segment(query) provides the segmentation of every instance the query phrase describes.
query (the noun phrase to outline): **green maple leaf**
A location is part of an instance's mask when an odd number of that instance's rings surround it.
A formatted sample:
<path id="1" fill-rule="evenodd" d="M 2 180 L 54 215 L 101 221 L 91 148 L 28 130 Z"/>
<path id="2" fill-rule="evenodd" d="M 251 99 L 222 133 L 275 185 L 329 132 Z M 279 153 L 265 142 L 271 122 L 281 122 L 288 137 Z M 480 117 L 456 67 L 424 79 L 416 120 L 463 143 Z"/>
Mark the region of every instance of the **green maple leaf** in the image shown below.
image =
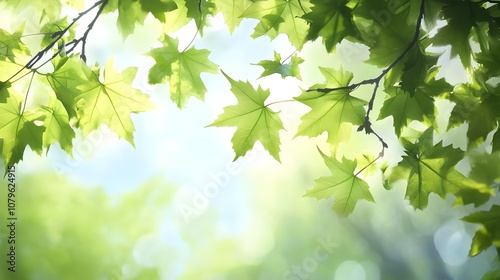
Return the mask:
<path id="1" fill-rule="evenodd" d="M 121 138 L 123 138 L 134 146 L 133 138 L 134 126 L 130 117 L 130 113 L 137 113 L 147 111 L 156 107 L 149 100 L 149 96 L 131 87 L 137 71 L 137 67 L 131 67 L 126 69 L 119 73 L 114 69 L 112 59 L 106 65 L 104 71 L 104 81 L 102 84 L 94 73 L 88 73 L 87 82 L 76 86 L 81 93 L 76 97 L 77 113 L 80 127 L 84 136 L 88 135 L 91 131 L 96 130 L 103 122 Z"/>
<path id="2" fill-rule="evenodd" d="M 18 28 L 14 33 L 10 34 L 4 30 L 0 28 L 0 60 L 4 60 L 7 59 L 11 62 L 15 62 L 16 55 L 26 55 L 24 56 L 30 55 L 29 49 L 25 46 L 21 40 L 24 30 L 24 24 Z"/>
<path id="3" fill-rule="evenodd" d="M 306 192 L 305 196 L 321 199 L 334 198 L 333 209 L 334 211 L 343 216 L 347 216 L 352 213 L 358 201 L 362 199 L 372 202 L 374 202 L 374 198 L 370 192 L 368 184 L 363 180 L 357 177 L 358 173 L 354 173 L 357 166 L 356 160 L 353 161 L 343 158 L 341 162 L 337 161 L 334 157 L 328 157 L 318 148 L 319 151 L 332 175 L 328 177 L 323 177 L 316 179 L 313 187 Z"/>
<path id="4" fill-rule="evenodd" d="M 51 43 L 54 39 L 52 35 L 57 32 L 61 32 L 63 30 L 69 25 L 68 19 L 69 18 L 65 17 L 59 19 L 55 21 L 51 21 L 42 26 L 40 32 L 45 34 L 42 40 L 42 46 L 44 47 Z M 70 28 L 67 32 L 63 38 L 68 42 L 74 39 L 75 37 L 75 32 L 74 28 Z M 74 27 L 78 26 L 78 24 L 73 24 Z"/>
<path id="5" fill-rule="evenodd" d="M 47 107 L 42 105 L 43 112 L 45 116 L 44 121 L 45 130 L 43 136 L 43 145 L 48 153 L 50 147 L 53 143 L 58 142 L 63 150 L 67 152 L 70 155 L 72 155 L 72 139 L 76 136 L 74 131 L 69 124 L 69 118 L 67 113 L 61 102 L 55 98 L 51 98 Z"/>
<path id="6" fill-rule="evenodd" d="M 27 8 L 32 8 L 37 14 L 40 23 L 46 16 L 49 21 L 53 21 L 58 19 L 62 8 L 62 4 L 60 0 L 10 0 L 8 1 L 3 1 L 8 5 L 14 7 L 14 12 L 18 13 Z"/>
<path id="7" fill-rule="evenodd" d="M 414 12 L 414 6 L 405 1 L 395 3 L 396 7 L 392 7 L 395 13 L 391 13 L 385 7 L 389 6 L 384 0 L 373 0 L 371 1 L 361 1 L 353 11 L 354 16 L 360 17 L 366 20 L 366 23 L 357 25 L 361 33 L 361 35 L 365 40 L 370 48 L 370 58 L 366 62 L 379 66 L 384 67 L 390 64 L 400 55 L 401 55 L 414 36 L 416 21 L 418 14 Z M 357 21 L 362 22 L 358 17 Z"/>
<path id="8" fill-rule="evenodd" d="M 165 20 L 163 27 L 163 31 L 167 34 L 172 34 L 190 22 L 191 18 L 187 18 L 187 12 L 188 10 L 185 4 L 185 0 L 174 0 L 178 8 L 172 11 L 166 13 Z"/>
<path id="9" fill-rule="evenodd" d="M 406 155 L 398 165 L 393 169 L 392 174 L 388 177 L 390 183 L 403 179 L 407 182 L 406 197 L 414 208 L 423 209 L 427 206 L 429 193 L 435 193 L 444 199 L 447 194 L 453 194 L 457 197 L 456 204 L 465 204 L 474 203 L 476 206 L 486 202 L 493 193 L 491 188 L 484 184 L 472 180 L 466 177 L 455 169 L 456 164 L 463 159 L 463 152 L 459 149 L 454 149 L 451 145 L 444 147 L 441 142 L 435 145 L 432 144 L 432 135 L 433 131 L 432 128 L 424 132 L 415 144 L 410 143 L 403 140 Z"/>
<path id="10" fill-rule="evenodd" d="M 443 79 L 436 80 L 435 78 L 439 71 L 439 67 L 433 67 L 426 71 L 427 75 L 423 81 L 413 85 L 408 89 L 413 89 L 413 93 L 403 90 L 403 86 L 387 86 L 394 83 L 393 78 L 401 75 L 393 75 L 385 80 L 386 84 L 385 86 L 387 94 L 387 98 L 384 102 L 379 114 L 378 119 L 383 119 L 389 116 L 393 116 L 394 128 L 398 137 L 401 135 L 402 129 L 414 120 L 420 121 L 430 125 L 435 125 L 435 114 L 434 97 L 448 94 L 454 88 Z M 409 74 L 407 79 L 410 79 Z"/>
<path id="11" fill-rule="evenodd" d="M 481 211 L 474 213 L 462 218 L 462 220 L 472 223 L 477 223 L 482 225 L 480 229 L 476 232 L 473 238 L 471 247 L 469 252 L 469 256 L 474 256 L 493 245 L 500 249 L 500 205 L 494 205 L 487 211 Z"/>
<path id="12" fill-rule="evenodd" d="M 385 100 L 380 112 L 378 119 L 383 119 L 390 116 L 393 116 L 394 128 L 397 136 L 399 137 L 403 128 L 409 124 L 412 120 L 425 121 L 427 123 L 433 123 L 435 117 L 434 115 L 435 111 L 434 100 L 429 96 L 420 91 L 416 92 L 412 95 L 400 88 L 396 87 L 391 87 L 386 90 L 388 98 Z"/>
<path id="13" fill-rule="evenodd" d="M 292 55 L 290 63 L 283 64 L 281 61 L 281 57 L 279 53 L 274 52 L 274 60 L 263 60 L 256 64 L 263 67 L 264 71 L 260 77 L 268 76 L 274 74 L 280 74 L 283 79 L 288 76 L 295 77 L 300 80 L 301 78 L 300 73 L 299 66 L 304 60 L 296 55 Z"/>
<path id="14" fill-rule="evenodd" d="M 215 0 L 214 2 L 216 6 L 218 11 L 219 11 L 223 14 L 225 22 L 231 34 L 233 33 L 235 29 L 240 23 L 242 19 L 241 15 L 242 15 L 245 10 L 248 6 L 248 1 L 244 0 L 234 0 L 230 1 L 224 0 Z"/>
<path id="15" fill-rule="evenodd" d="M 216 10 L 215 4 L 210 0 L 185 0 L 185 5 L 187 9 L 187 17 L 195 20 L 197 28 L 202 36 L 203 34 L 203 27 L 206 26 L 206 19 L 209 14 L 213 16 Z"/>
<path id="16" fill-rule="evenodd" d="M 469 154 L 469 158 L 471 169 L 469 176 L 470 178 L 483 183 L 490 185 L 496 185 L 500 184 L 500 151 L 496 151 L 491 154 L 485 153 L 477 153 L 479 152 Z"/>
<path id="17" fill-rule="evenodd" d="M 57 58 L 52 61 L 54 66 L 54 71 L 46 75 L 49 84 L 55 92 L 58 100 L 60 100 L 66 111 L 70 119 L 77 117 L 76 97 L 82 93 L 78 88 L 81 84 L 85 84 L 89 80 L 86 78 L 92 75 L 91 71 L 82 60 L 75 56 L 65 57 L 67 58 L 57 59 Z"/>
<path id="18" fill-rule="evenodd" d="M 447 21 L 447 24 L 439 29 L 437 33 L 431 40 L 435 46 L 451 46 L 451 56 L 454 57 L 458 55 L 464 67 L 469 68 L 471 67 L 471 63 L 472 51 L 469 40 L 472 35 L 472 28 L 477 26 L 477 22 L 488 20 L 489 21 L 486 10 L 480 6 L 481 4 L 465 1 L 453 1 L 442 8 L 443 15 Z"/>
<path id="19" fill-rule="evenodd" d="M 314 6 L 312 7 L 310 12 L 302 16 L 310 25 L 310 27 L 306 39 L 312 41 L 316 40 L 320 35 L 323 39 L 323 42 L 327 50 L 330 52 L 334 50 L 336 45 L 340 43 L 347 36 L 358 37 L 358 30 L 354 23 L 351 9 L 347 5 L 349 1 L 345 0 L 312 0 L 311 2 Z"/>
<path id="20" fill-rule="evenodd" d="M 486 139 L 487 135 L 497 127 L 500 120 L 500 113 L 498 109 L 500 105 L 500 96 L 486 92 L 482 87 L 474 83 L 469 84 L 461 84 L 455 87 L 452 93 L 447 96 L 447 97 L 456 104 L 453 109 L 450 116 L 448 128 L 452 128 L 465 122 L 469 124 L 467 132 L 468 139 L 473 142 L 480 142 Z"/>
<path id="21" fill-rule="evenodd" d="M 222 72 L 231 84 L 231 90 L 236 97 L 238 101 L 237 105 L 226 106 L 223 113 L 219 115 L 216 121 L 208 126 L 222 127 L 229 126 L 229 127 L 236 126 L 237 130 L 231 140 L 233 144 L 233 149 L 236 154 L 234 160 L 245 155 L 248 151 L 252 149 L 256 141 L 260 141 L 265 149 L 279 162 L 280 143 L 279 130 L 284 129 L 283 124 L 279 117 L 279 113 L 271 110 L 264 103 L 270 94 L 269 90 L 264 90 L 259 87 L 256 91 L 249 82 L 235 81 L 226 74 Z"/>
<path id="22" fill-rule="evenodd" d="M 150 70 L 148 75 L 149 83 L 154 84 L 166 81 L 170 82 L 170 92 L 171 98 L 179 108 L 184 107 L 191 95 L 203 101 L 206 88 L 200 76 L 202 72 L 213 73 L 218 73 L 218 66 L 208 59 L 209 51 L 204 49 L 198 50 L 193 47 L 187 50 L 179 52 L 178 47 L 178 40 L 165 35 L 164 42 L 164 47 L 153 49 L 148 54 L 155 59 L 156 63 Z"/>
<path id="23" fill-rule="evenodd" d="M 147 14 L 142 8 L 140 1 L 132 0 L 119 0 L 118 3 L 118 13 L 117 26 L 120 33 L 124 39 L 128 36 L 133 33 L 135 29 L 136 23 L 143 24 Z"/>
<path id="24" fill-rule="evenodd" d="M 305 136 L 314 137 L 326 132 L 328 133 L 328 142 L 334 145 L 349 139 L 352 127 L 352 125 L 360 125 L 364 122 L 365 113 L 364 106 L 368 103 L 361 99 L 351 96 L 349 90 L 336 90 L 325 94 L 313 91 L 305 92 L 295 99 L 303 103 L 312 109 L 302 117 L 296 136 Z M 312 88 L 323 88 L 327 87 L 331 88 L 348 86 L 353 77 L 352 73 L 345 71 L 341 68 L 337 70 L 320 67 L 320 70 L 327 80 L 327 83 L 322 85 L 316 85 Z"/>
<path id="25" fill-rule="evenodd" d="M 0 104 L 0 137 L 2 140 L 2 155 L 6 167 L 17 163 L 22 160 L 25 148 L 29 145 L 31 149 L 39 154 L 42 152 L 42 135 L 45 127 L 36 125 L 34 121 L 40 121 L 44 118 L 41 114 L 29 112 L 22 112 L 22 102 L 23 98 L 18 94 L 12 91 L 8 92 L 8 88 L 4 88 L 0 91 L 2 95 L 7 95 L 6 101 Z"/>
<path id="26" fill-rule="evenodd" d="M 287 35 L 292 45 L 300 50 L 305 42 L 308 28 L 306 21 L 301 18 L 304 14 L 310 11 L 310 3 L 299 0 L 270 0 L 268 1 L 253 1 L 249 7 L 244 12 L 240 17 L 249 18 L 254 18 L 260 21 L 251 37 L 256 38 L 265 35 L 269 36 L 271 39 L 275 39 L 281 32 Z"/>
<path id="27" fill-rule="evenodd" d="M 149 13 L 153 14 L 155 18 L 156 18 L 163 23 L 165 22 L 165 13 L 177 9 L 177 5 L 174 1 L 170 0 L 139 0 L 142 10 L 148 13 Z"/>

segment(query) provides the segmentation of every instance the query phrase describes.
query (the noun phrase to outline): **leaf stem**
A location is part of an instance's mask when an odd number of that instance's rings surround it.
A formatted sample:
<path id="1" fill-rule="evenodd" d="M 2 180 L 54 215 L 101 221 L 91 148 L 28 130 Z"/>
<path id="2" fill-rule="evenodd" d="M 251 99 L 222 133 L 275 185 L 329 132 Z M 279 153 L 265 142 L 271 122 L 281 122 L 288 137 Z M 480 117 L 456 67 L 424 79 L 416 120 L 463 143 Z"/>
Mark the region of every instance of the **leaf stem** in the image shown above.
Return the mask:
<path id="1" fill-rule="evenodd" d="M 293 56 L 298 50 L 296 48 L 295 51 L 293 51 L 290 55 L 283 59 L 282 60 L 280 63 L 281 64 L 283 64 Z"/>
<path id="2" fill-rule="evenodd" d="M 35 72 L 32 72 L 32 75 L 29 83 L 28 88 L 26 92 L 24 103 L 23 102 L 22 109 L 20 111 L 20 115 L 22 116 L 24 112 L 26 107 L 27 101 L 32 84 L 34 78 Z"/>
<path id="3" fill-rule="evenodd" d="M 268 107 L 268 106 L 280 103 L 293 102 L 297 100 L 291 99 L 289 100 L 284 100 L 276 101 L 269 103 L 265 105 L 264 106 L 264 107 Z"/>
<path id="4" fill-rule="evenodd" d="M 97 15 L 88 27 L 87 31 L 85 32 L 83 37 L 75 41 L 75 46 L 80 41 L 85 41 L 88 34 L 92 28 L 99 14 L 101 14 L 104 7 L 108 2 L 110 0 L 100 0 L 95 3 L 91 7 L 84 11 L 78 14 L 68 26 L 62 30 L 52 33 L 51 38 L 54 38 L 54 40 L 48 44 L 45 48 L 41 50 L 36 54 L 19 70 L 8 79 L 5 81 L 9 81 L 21 73 L 24 69 L 38 69 L 42 66 L 48 62 L 48 60 L 41 65 L 35 68 L 34 65 L 40 61 L 43 57 L 58 41 L 62 39 L 63 36 L 75 23 L 92 10 L 99 6 L 100 6 L 99 10 Z M 49 61 L 51 60 L 60 53 L 60 49 L 55 55 L 53 55 Z M 73 47 L 68 53 L 72 51 L 75 48 Z M 82 51 L 84 56 L 84 48 Z"/>
<path id="5" fill-rule="evenodd" d="M 338 90 L 343 90 L 347 89 L 352 91 L 362 85 L 374 84 L 374 88 L 370 99 L 368 105 L 368 107 L 363 124 L 358 128 L 358 132 L 364 130 L 368 134 L 374 134 L 382 144 L 382 148 L 381 155 L 384 153 L 384 149 L 388 147 L 387 143 L 372 129 L 370 119 L 370 114 L 373 109 L 374 103 L 375 98 L 381 81 L 383 77 L 403 59 L 412 49 L 418 41 L 420 35 L 420 31 L 425 9 L 425 0 L 421 0 L 420 9 L 415 29 L 414 36 L 402 53 L 388 66 L 376 77 L 371 79 L 367 79 L 357 83 L 346 86 L 333 88 L 320 88 L 310 89 L 306 92 L 315 91 L 325 94 Z"/>
<path id="6" fill-rule="evenodd" d="M 361 169 L 353 176 L 357 176 L 367 168 L 373 164 L 379 159 L 382 157 L 383 157 L 383 153 L 380 153 L 380 154 L 365 166 Z"/>
<path id="7" fill-rule="evenodd" d="M 183 49 L 181 53 L 183 53 L 191 46 L 198 35 L 199 33 L 199 29 L 197 29 L 195 34 L 187 46 Z"/>

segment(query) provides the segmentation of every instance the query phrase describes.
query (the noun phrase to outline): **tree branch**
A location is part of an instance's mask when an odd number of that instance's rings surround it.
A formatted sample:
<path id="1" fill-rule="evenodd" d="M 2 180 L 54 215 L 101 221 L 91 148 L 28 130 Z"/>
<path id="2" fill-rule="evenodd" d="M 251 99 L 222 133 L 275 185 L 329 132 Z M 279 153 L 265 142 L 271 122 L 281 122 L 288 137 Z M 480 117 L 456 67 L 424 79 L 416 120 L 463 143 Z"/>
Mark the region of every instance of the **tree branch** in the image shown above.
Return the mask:
<path id="1" fill-rule="evenodd" d="M 387 143 L 372 129 L 371 124 L 369 117 L 371 112 L 373 109 L 374 102 L 378 88 L 383 77 L 407 55 L 415 45 L 417 43 L 420 36 L 420 31 L 424 13 L 425 4 L 425 0 L 422 0 L 413 38 L 409 43 L 405 49 L 391 64 L 382 71 L 380 75 L 376 77 L 371 79 L 367 79 L 357 83 L 346 86 L 333 88 L 319 88 L 306 90 L 309 92 L 314 91 L 320 92 L 326 94 L 333 91 L 342 90 L 348 90 L 352 91 L 362 85 L 374 84 L 374 89 L 371 97 L 368 104 L 368 107 L 363 124 L 358 128 L 358 131 L 364 131 L 368 134 L 374 134 L 382 144 L 382 150 L 380 154 L 383 155 L 384 149 L 388 147 Z"/>
<path id="2" fill-rule="evenodd" d="M 54 40 L 36 54 L 18 71 L 8 79 L 5 81 L 9 81 L 14 78 L 18 75 L 25 69 L 38 69 L 53 59 L 61 53 L 62 49 L 60 49 L 53 54 L 48 60 L 44 62 L 40 65 L 36 67 L 35 66 L 62 38 L 67 31 L 78 21 L 84 16 L 97 7 L 99 7 L 97 14 L 88 26 L 84 34 L 81 38 L 73 40 L 70 42 L 65 44 L 65 46 L 74 45 L 67 52 L 68 54 L 72 52 L 77 45 L 82 41 L 82 51 L 81 56 L 82 60 L 86 61 L 85 52 L 85 47 L 87 36 L 109 0 L 99 0 L 86 10 L 78 14 L 68 26 L 62 30 L 52 33 L 51 37 Z"/>

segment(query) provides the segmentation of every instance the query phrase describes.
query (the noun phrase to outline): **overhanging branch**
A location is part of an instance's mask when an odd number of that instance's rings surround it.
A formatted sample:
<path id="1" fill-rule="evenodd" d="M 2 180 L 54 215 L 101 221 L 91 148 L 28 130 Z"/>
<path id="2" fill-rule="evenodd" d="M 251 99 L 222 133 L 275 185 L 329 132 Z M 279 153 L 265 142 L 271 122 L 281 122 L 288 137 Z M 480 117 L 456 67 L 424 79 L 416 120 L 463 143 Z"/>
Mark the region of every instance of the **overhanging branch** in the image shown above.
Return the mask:
<path id="1" fill-rule="evenodd" d="M 360 82 L 345 86 L 333 88 L 318 88 L 306 90 L 309 92 L 314 91 L 320 92 L 325 94 L 329 93 L 333 91 L 342 90 L 348 90 L 352 91 L 363 85 L 373 84 L 374 88 L 370 99 L 368 105 L 368 107 L 363 124 L 358 128 L 358 131 L 364 131 L 368 134 L 374 134 L 382 144 L 382 150 L 380 154 L 383 155 L 384 149 L 388 147 L 387 143 L 372 129 L 370 119 L 370 114 L 373 109 L 374 101 L 381 81 L 384 76 L 393 68 L 408 54 L 418 41 L 420 35 L 420 31 L 424 13 L 425 4 L 425 0 L 422 0 L 413 38 L 409 43 L 405 49 L 398 57 L 375 78 L 367 79 Z"/>

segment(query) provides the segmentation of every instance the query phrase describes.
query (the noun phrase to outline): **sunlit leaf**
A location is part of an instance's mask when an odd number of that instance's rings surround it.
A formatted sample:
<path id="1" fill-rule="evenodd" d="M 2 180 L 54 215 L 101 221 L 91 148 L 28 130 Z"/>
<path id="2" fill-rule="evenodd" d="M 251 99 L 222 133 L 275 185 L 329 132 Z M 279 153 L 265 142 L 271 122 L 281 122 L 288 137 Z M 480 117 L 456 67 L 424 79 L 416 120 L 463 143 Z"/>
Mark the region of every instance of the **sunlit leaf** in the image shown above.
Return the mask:
<path id="1" fill-rule="evenodd" d="M 280 151 L 280 141 L 279 130 L 284 129 L 282 121 L 280 120 L 278 112 L 274 112 L 264 104 L 265 100 L 269 97 L 270 92 L 259 87 L 256 91 L 249 82 L 235 81 L 223 72 L 224 76 L 227 78 L 231 85 L 231 90 L 238 100 L 238 104 L 225 107 L 223 112 L 210 126 L 222 127 L 225 126 L 236 126 L 237 129 L 232 139 L 233 149 L 236 153 L 235 160 L 244 155 L 255 146 L 256 141 L 260 141 L 265 149 L 278 161 L 280 161 L 279 153 Z"/>
<path id="2" fill-rule="evenodd" d="M 328 133 L 328 142 L 334 145 L 348 140 L 350 136 L 352 125 L 362 125 L 365 114 L 364 106 L 368 102 L 350 95 L 350 91 L 346 89 L 332 91 L 326 94 L 314 91 L 305 92 L 295 99 L 303 103 L 312 109 L 302 117 L 296 136 L 303 136 L 314 137 L 326 132 Z M 326 87 L 331 88 L 336 87 L 347 86 L 354 76 L 351 73 L 342 69 L 337 70 L 319 67 L 326 80 L 326 84 L 316 85 L 312 88 L 322 88 Z"/>
<path id="3" fill-rule="evenodd" d="M 240 23 L 242 19 L 241 16 L 250 3 L 249 1 L 243 0 L 234 0 L 230 1 L 224 0 L 214 0 L 217 10 L 221 12 L 224 16 L 224 20 L 231 34 L 233 33 L 235 29 Z"/>
<path id="4" fill-rule="evenodd" d="M 76 136 L 74 131 L 69 124 L 69 118 L 67 112 L 60 101 L 55 98 L 51 98 L 48 106 L 42 106 L 43 110 L 43 114 L 45 115 L 44 122 L 44 127 L 46 128 L 43 135 L 43 146 L 48 152 L 50 145 L 58 142 L 62 149 L 72 156 L 72 139 Z"/>
<path id="5" fill-rule="evenodd" d="M 300 74 L 299 65 L 305 60 L 295 55 L 291 56 L 289 63 L 284 63 L 281 60 L 281 55 L 275 51 L 274 56 L 274 60 L 263 60 L 256 64 L 263 67 L 264 71 L 260 77 L 268 76 L 274 74 L 280 74 L 283 79 L 288 76 L 295 77 L 300 80 L 301 78 Z"/>
<path id="6" fill-rule="evenodd" d="M 169 82 L 171 99 L 176 103 L 179 108 L 183 108 L 191 96 L 204 100 L 204 95 L 207 90 L 201 78 L 201 72 L 212 73 L 217 73 L 219 67 L 208 59 L 209 51 L 204 49 L 198 50 L 193 47 L 182 51 L 178 51 L 178 40 L 165 36 L 163 43 L 164 47 L 152 49 L 148 54 L 155 59 L 156 63 L 150 70 L 148 75 L 149 83 L 154 84 L 165 82 Z"/>
<path id="7" fill-rule="evenodd" d="M 328 177 L 322 177 L 315 180 L 315 185 L 306 192 L 305 196 L 314 197 L 318 199 L 330 198 L 334 197 L 333 210 L 340 215 L 346 216 L 352 213 L 358 201 L 362 199 L 372 202 L 375 202 L 371 193 L 370 193 L 368 184 L 363 180 L 357 177 L 357 173 L 355 173 L 357 166 L 356 160 L 353 161 L 343 158 L 341 162 L 337 161 L 334 157 L 327 157 L 322 151 L 318 149 L 332 175 Z"/>
<path id="8" fill-rule="evenodd" d="M 45 128 L 34 123 L 37 121 L 43 120 L 43 115 L 36 113 L 22 111 L 22 97 L 13 91 L 10 91 L 5 103 L 0 103 L 0 137 L 2 140 L 2 156 L 6 165 L 6 167 L 14 164 L 22 160 L 24 152 L 28 145 L 31 149 L 39 154 L 42 152 L 42 134 Z M 3 95 L 7 89 L 2 89 Z"/>
<path id="9" fill-rule="evenodd" d="M 309 24 L 310 26 L 307 36 L 307 40 L 314 40 L 321 36 L 325 46 L 328 51 L 333 51 L 336 45 L 340 43 L 346 36 L 358 37 L 358 31 L 353 21 L 353 17 L 351 9 L 347 5 L 349 1 L 345 0 L 312 0 L 311 2 L 314 6 L 312 7 L 310 12 L 302 16 Z"/>
<path id="10" fill-rule="evenodd" d="M 130 116 L 131 113 L 138 113 L 156 108 L 149 100 L 149 96 L 132 87 L 131 85 L 138 68 L 127 68 L 120 73 L 115 70 L 112 59 L 106 65 L 104 72 L 104 81 L 101 83 L 94 73 L 88 73 L 87 82 L 76 87 L 81 93 L 76 97 L 77 113 L 79 121 L 79 126 L 85 136 L 97 128 L 104 123 L 121 138 L 123 138 L 134 146 L 133 133 L 135 129 Z"/>
<path id="11" fill-rule="evenodd" d="M 500 247 L 500 205 L 494 205 L 487 211 L 481 211 L 474 213 L 462 218 L 462 220 L 472 223 L 477 223 L 483 226 L 475 233 L 469 253 L 470 256 L 474 256 L 493 245 Z"/>
<path id="12" fill-rule="evenodd" d="M 0 28 L 0 60 L 4 60 L 8 59 L 11 62 L 15 62 L 16 55 L 29 55 L 30 53 L 29 49 L 26 47 L 20 39 L 23 34 L 24 29 L 24 25 L 17 29 L 14 33 L 10 34 L 4 30 Z"/>
<path id="13" fill-rule="evenodd" d="M 149 13 L 153 14 L 156 18 L 162 22 L 165 22 L 165 13 L 177 9 L 177 4 L 172 0 L 140 0 L 142 10 Z"/>
<path id="14" fill-rule="evenodd" d="M 386 90 L 388 96 L 382 107 L 378 118 L 381 119 L 391 116 L 393 117 L 394 128 L 397 136 L 401 136 L 401 132 L 404 126 L 405 127 L 411 122 L 415 120 L 420 121 L 424 121 L 428 123 L 433 123 L 435 116 L 435 111 L 434 100 L 429 96 L 425 95 L 421 90 L 412 95 L 400 88 L 396 87 L 392 87 Z"/>
<path id="15" fill-rule="evenodd" d="M 249 7 L 244 12 L 240 17 L 249 18 L 254 18 L 260 20 L 259 24 L 255 27 L 255 31 L 252 35 L 253 39 L 265 35 L 269 36 L 271 39 L 275 39 L 280 33 L 286 34 L 293 46 L 300 50 L 305 42 L 308 28 L 305 20 L 300 17 L 310 11 L 311 4 L 307 1 L 295 0 L 270 0 L 268 1 L 253 1 Z"/>
<path id="16" fill-rule="evenodd" d="M 492 194 L 493 190 L 483 183 L 477 182 L 466 177 L 455 169 L 456 164 L 463 158 L 463 151 L 456 149 L 451 146 L 443 146 L 441 142 L 433 146 L 432 139 L 432 129 L 428 129 L 419 139 L 415 144 L 405 143 L 405 155 L 402 160 L 393 170 L 389 178 L 390 183 L 403 179 L 407 182 L 406 197 L 414 208 L 423 209 L 427 206 L 429 194 L 434 193 L 444 199 L 447 194 L 453 194 L 457 197 L 456 204 L 468 204 L 473 203 L 477 206 L 486 202 Z"/>

